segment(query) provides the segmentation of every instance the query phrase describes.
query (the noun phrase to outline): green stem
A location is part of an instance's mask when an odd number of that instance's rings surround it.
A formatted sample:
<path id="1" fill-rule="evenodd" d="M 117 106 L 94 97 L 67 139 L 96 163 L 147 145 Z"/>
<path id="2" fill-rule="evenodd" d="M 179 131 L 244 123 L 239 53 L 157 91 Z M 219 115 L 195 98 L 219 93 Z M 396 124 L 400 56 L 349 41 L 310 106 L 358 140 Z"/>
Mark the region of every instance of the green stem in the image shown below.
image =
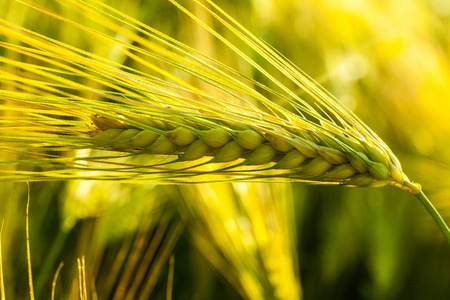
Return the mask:
<path id="1" fill-rule="evenodd" d="M 450 244 L 450 230 L 449 228 L 439 213 L 430 201 L 423 192 L 424 191 L 421 191 L 415 195 L 418 199 L 424 206 L 431 215 L 436 223 L 439 227 L 448 243 Z"/>

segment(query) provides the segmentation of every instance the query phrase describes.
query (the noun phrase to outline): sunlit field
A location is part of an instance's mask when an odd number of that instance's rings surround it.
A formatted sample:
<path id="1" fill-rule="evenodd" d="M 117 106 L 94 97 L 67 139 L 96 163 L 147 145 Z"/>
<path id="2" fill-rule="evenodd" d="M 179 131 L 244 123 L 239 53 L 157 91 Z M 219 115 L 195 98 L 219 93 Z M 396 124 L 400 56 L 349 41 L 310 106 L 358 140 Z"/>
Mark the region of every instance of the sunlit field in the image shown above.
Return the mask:
<path id="1" fill-rule="evenodd" d="M 127 0 L 0 0 L 0 287 L 0 299 L 198 299 L 450 299 L 450 234 L 430 205 L 414 196 L 422 189 L 446 223 L 450 220 L 450 2 L 443 0 L 338 0 L 242 0 Z M 347 176 L 335 174 L 344 165 Z M 235 151 L 224 158 L 225 147 Z"/>

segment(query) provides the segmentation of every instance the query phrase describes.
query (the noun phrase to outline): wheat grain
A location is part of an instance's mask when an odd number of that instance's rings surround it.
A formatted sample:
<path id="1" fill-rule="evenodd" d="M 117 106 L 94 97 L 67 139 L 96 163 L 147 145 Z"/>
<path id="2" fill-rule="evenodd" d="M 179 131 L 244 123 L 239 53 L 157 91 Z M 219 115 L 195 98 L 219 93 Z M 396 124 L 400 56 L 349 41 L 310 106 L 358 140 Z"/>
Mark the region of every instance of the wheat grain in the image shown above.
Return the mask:
<path id="1" fill-rule="evenodd" d="M 145 153 L 169 155 L 179 155 L 178 161 L 189 161 L 198 160 L 207 156 L 212 157 L 207 163 L 235 162 L 242 158 L 243 161 L 225 169 L 231 169 L 243 166 L 263 166 L 270 164 L 266 169 L 294 169 L 289 176 L 293 178 L 306 178 L 321 181 L 336 181 L 343 185 L 358 186 L 381 186 L 393 183 L 403 184 L 395 179 L 398 174 L 393 174 L 393 163 L 376 148 L 364 141 L 364 147 L 351 148 L 358 142 L 346 144 L 339 140 L 329 136 L 314 133 L 317 139 L 308 140 L 296 135 L 288 137 L 265 132 L 259 128 L 258 132 L 252 129 L 236 130 L 232 128 L 241 128 L 238 123 L 234 125 L 228 122 L 228 129 L 214 128 L 203 131 L 199 131 L 185 127 L 179 127 L 170 131 L 164 129 L 161 134 L 155 133 L 162 128 L 173 128 L 173 118 L 168 122 L 160 121 L 158 128 L 148 129 L 132 128 L 126 123 L 127 119 L 123 117 L 123 121 L 111 120 L 105 117 L 93 116 L 91 134 L 95 140 L 103 140 L 103 147 L 120 151 L 133 151 L 139 153 Z M 145 122 L 143 117 L 138 119 L 147 127 L 151 125 L 155 126 L 156 122 L 151 120 Z M 179 125 L 183 120 L 177 119 Z M 103 120 L 99 125 L 98 119 Z M 346 137 L 343 141 L 350 141 Z"/>

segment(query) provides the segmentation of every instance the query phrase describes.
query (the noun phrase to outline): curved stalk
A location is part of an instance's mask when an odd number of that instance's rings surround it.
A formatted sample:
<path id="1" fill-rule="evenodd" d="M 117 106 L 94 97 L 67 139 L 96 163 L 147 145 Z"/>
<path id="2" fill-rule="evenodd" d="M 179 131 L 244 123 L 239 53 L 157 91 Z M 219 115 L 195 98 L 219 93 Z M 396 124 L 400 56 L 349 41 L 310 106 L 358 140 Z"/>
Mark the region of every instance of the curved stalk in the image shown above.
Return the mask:
<path id="1" fill-rule="evenodd" d="M 448 243 L 450 244 L 450 230 L 449 228 L 439 213 L 430 201 L 423 192 L 424 191 L 421 191 L 415 195 L 417 199 L 418 199 L 431 215 L 436 223 L 439 227 Z"/>

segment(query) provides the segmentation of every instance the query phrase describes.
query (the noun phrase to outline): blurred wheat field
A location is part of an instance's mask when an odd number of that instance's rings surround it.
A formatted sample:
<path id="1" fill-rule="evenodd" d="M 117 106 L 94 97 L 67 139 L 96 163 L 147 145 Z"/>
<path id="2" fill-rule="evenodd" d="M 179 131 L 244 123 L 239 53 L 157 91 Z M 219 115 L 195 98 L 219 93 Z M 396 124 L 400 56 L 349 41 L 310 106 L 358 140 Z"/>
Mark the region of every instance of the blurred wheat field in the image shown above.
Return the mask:
<path id="1" fill-rule="evenodd" d="M 31 183 L 29 223 L 32 268 L 36 298 L 50 298 L 54 277 L 60 263 L 64 263 L 55 285 L 55 299 L 168 299 L 170 294 L 177 299 L 448 299 L 450 292 L 449 250 L 432 220 L 411 196 L 391 187 L 354 189 L 281 183 L 222 183 L 176 186 L 171 185 L 127 184 L 116 181 L 59 181 Z M 450 157 L 446 148 L 450 131 L 448 99 L 450 78 L 449 47 L 450 6 L 444 0 L 424 1 L 228 1 L 215 2 L 252 32 L 270 44 L 327 88 L 383 138 L 399 157 L 407 175 L 421 183 L 443 216 L 449 218 L 450 174 Z M 122 12 L 137 19 L 249 76 L 271 86 L 218 41 L 166 0 L 103 1 Z M 27 187 L 25 183 L 1 182 L 0 216 L 5 220 L 1 236 L 2 264 L 6 299 L 25 299 L 29 297 L 27 267 L 25 220 Z M 151 74 L 157 74 L 156 70 L 127 60 L 126 56 L 90 35 L 12 1 L 0 0 L 0 18 L 97 55 Z M 99 25 L 89 18 L 53 1 L 35 1 L 41 6 L 94 29 Z M 218 24 L 189 1 L 179 1 L 213 27 Z M 1 57 L 21 62 L 22 57 L 18 53 L 1 48 Z M 4 149 L 0 152 L 2 162 L 12 161 L 15 156 Z M 0 80 L 0 89 L 15 90 L 3 76 Z M 191 84 L 201 90 L 212 87 L 191 79 Z M 184 75 L 173 69 L 167 71 L 182 79 Z M 85 260 L 85 267 L 79 269 L 77 259 Z M 14 43 L 5 37 L 0 35 L 0 41 Z M 235 41 L 244 51 L 248 51 L 245 45 Z M 1 63 L 1 71 L 9 66 Z"/>

